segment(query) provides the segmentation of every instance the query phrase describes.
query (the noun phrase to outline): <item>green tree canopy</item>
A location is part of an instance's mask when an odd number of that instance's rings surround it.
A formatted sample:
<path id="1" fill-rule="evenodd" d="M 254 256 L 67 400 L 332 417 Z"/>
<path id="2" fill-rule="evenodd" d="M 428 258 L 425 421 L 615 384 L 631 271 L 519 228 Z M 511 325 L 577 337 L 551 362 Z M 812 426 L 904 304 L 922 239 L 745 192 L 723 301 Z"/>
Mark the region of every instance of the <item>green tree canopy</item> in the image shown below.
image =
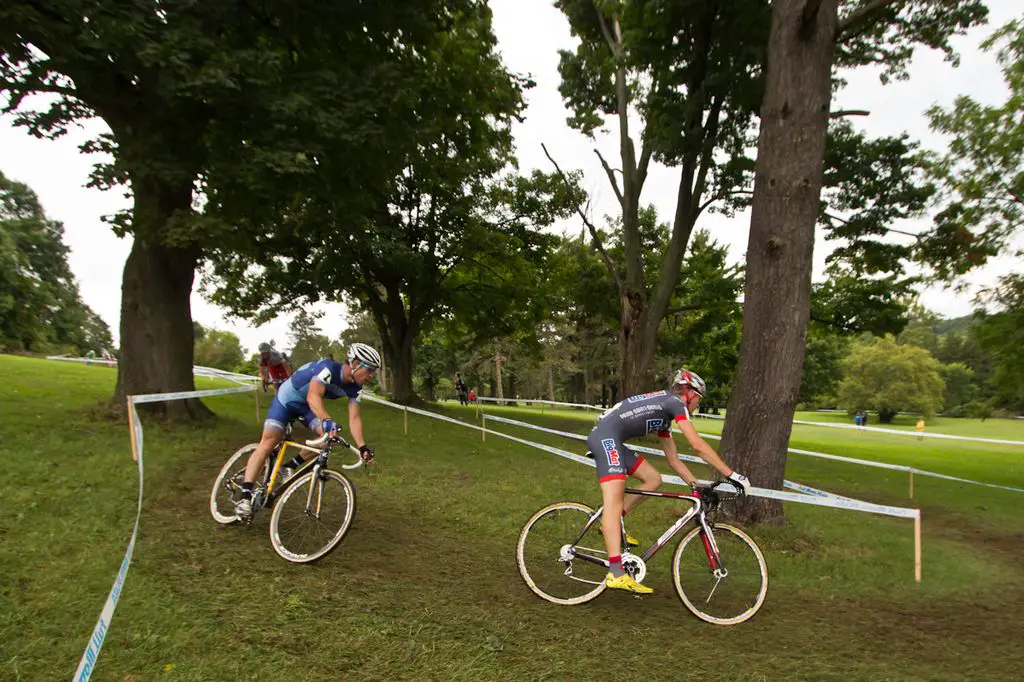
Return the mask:
<path id="1" fill-rule="evenodd" d="M 505 70 L 495 49 L 490 12 L 485 3 L 467 0 L 465 11 L 455 12 L 445 35 L 414 62 L 419 79 L 406 85 L 395 95 L 418 102 L 417 116 L 394 135 L 414 142 L 388 156 L 394 172 L 366 192 L 366 202 L 357 205 L 330 189 L 349 175 L 349 169 L 325 159 L 314 175 L 281 184 L 275 196 L 291 204 L 288 214 L 272 222 L 259 215 L 249 215 L 255 237 L 242 248 L 226 249 L 213 257 L 214 274 L 220 285 L 215 299 L 240 314 L 258 315 L 279 307 L 347 297 L 374 317 L 393 381 L 388 390 L 400 401 L 413 400 L 413 351 L 418 337 L 436 316 L 458 312 L 481 336 L 492 338 L 537 317 L 537 307 L 519 283 L 536 277 L 552 238 L 539 230 L 567 214 L 579 193 L 556 178 L 537 172 L 528 175 L 513 173 L 511 125 L 523 110 L 522 90 L 529 83 Z"/>
<path id="2" fill-rule="evenodd" d="M 0 172 L 0 347 L 20 350 L 45 351 L 61 345 L 75 351 L 111 349 L 113 345 L 109 326 L 83 302 L 68 263 L 69 249 L 63 242 L 63 224 L 47 218 L 36 194 L 26 185 L 9 179 Z"/>
<path id="3" fill-rule="evenodd" d="M 996 400 L 1004 406 L 1019 411 L 1024 411 L 1024 382 L 1021 369 L 1024 365 L 1024 275 L 1014 274 L 1003 278 L 998 286 L 987 293 L 984 299 L 994 308 L 994 312 L 979 312 L 980 323 L 972 329 L 983 349 L 987 351 L 994 370 L 991 380 Z"/>
<path id="4" fill-rule="evenodd" d="M 444 99 L 406 87 L 412 81 L 429 91 L 420 67 L 448 37 L 448 26 L 475 0 L 341 1 L 219 2 L 120 0 L 11 0 L 0 4 L 0 89 L 8 98 L 3 110 L 39 137 L 57 137 L 82 118 L 101 117 L 111 132 L 85 144 L 84 150 L 109 153 L 113 162 L 98 164 L 92 180 L 98 188 L 129 184 L 134 203 L 130 213 L 114 218 L 115 229 L 135 237 L 124 273 L 121 321 L 121 356 L 115 405 L 123 394 L 184 389 L 193 387 L 190 298 L 196 266 L 210 249 L 246 243 L 244 214 L 258 211 L 267 223 L 295 210 L 295 194 L 285 200 L 278 188 L 297 175 L 320 177 L 319 192 L 335 196 L 337 204 L 362 202 L 416 143 L 404 131 L 426 118 L 424 102 L 445 107 Z M 149 409 L 187 418 L 208 412 L 197 400 L 152 404 Z M 30 108 L 34 92 L 49 95 L 41 109 Z M 330 181 L 319 174 L 330 168 Z"/>
<path id="5" fill-rule="evenodd" d="M 1005 251 L 1024 225 L 1024 19 L 1017 19 L 1003 26 L 983 43 L 984 50 L 995 50 L 1009 94 L 1005 102 L 997 105 L 985 105 L 968 96 L 959 96 L 950 108 L 935 106 L 928 110 L 932 129 L 949 137 L 947 152 L 939 157 L 933 168 L 933 174 L 942 189 L 945 206 L 935 217 L 933 229 L 922 240 L 921 261 L 933 269 L 937 278 L 948 281 L 985 262 L 991 256 Z"/>
<path id="6" fill-rule="evenodd" d="M 345 348 L 339 340 L 332 340 L 324 334 L 319 326 L 318 319 L 323 315 L 300 308 L 296 314 L 291 326 L 290 337 L 290 342 L 292 346 L 289 360 L 294 368 L 311 361 L 327 358 L 333 355 L 334 359 L 340 362 L 346 362 L 346 355 Z"/>
<path id="7" fill-rule="evenodd" d="M 857 343 L 843 362 L 843 379 L 839 387 L 838 399 L 840 405 L 848 410 L 877 410 L 881 423 L 889 423 L 898 411 L 909 411 L 931 417 L 942 408 L 945 387 L 941 374 L 941 365 L 926 350 L 912 345 L 898 344 L 893 337 L 888 336 Z"/>
<path id="8" fill-rule="evenodd" d="M 244 361 L 244 353 L 239 339 L 233 332 L 203 327 L 198 323 L 193 323 L 197 328 L 194 356 L 196 365 L 216 368 L 228 371 L 235 371 Z"/>

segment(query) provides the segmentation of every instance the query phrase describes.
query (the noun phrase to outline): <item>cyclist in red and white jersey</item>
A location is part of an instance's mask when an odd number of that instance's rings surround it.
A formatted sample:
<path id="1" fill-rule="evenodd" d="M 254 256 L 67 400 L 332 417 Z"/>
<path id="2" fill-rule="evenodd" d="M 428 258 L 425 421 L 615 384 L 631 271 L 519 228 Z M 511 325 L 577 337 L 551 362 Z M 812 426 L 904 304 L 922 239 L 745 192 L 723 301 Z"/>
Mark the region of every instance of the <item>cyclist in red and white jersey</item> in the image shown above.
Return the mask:
<path id="1" fill-rule="evenodd" d="M 271 347 L 269 343 L 261 343 L 259 346 L 260 355 L 259 366 L 259 373 L 263 381 L 265 386 L 271 384 L 278 386 L 290 377 L 292 371 L 290 365 L 284 355 Z"/>

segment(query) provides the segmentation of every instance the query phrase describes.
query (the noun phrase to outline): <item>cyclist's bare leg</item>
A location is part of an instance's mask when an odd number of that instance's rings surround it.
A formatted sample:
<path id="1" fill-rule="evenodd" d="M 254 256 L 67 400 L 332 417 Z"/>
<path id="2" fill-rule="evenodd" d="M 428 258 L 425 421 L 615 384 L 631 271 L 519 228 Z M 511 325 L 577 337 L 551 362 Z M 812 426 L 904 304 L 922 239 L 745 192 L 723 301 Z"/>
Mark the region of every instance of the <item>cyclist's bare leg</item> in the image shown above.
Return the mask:
<path id="1" fill-rule="evenodd" d="M 316 456 L 316 453 L 300 450 L 295 459 L 284 465 L 285 466 L 300 466 L 300 461 L 304 463 Z M 310 429 L 318 437 L 323 435 L 323 428 L 318 424 L 315 428 Z"/>
<path id="2" fill-rule="evenodd" d="M 658 489 L 662 482 L 661 474 L 648 461 L 644 460 L 636 470 L 631 475 L 635 478 L 639 479 L 640 483 L 635 488 L 647 491 L 654 491 Z M 624 510 L 627 514 L 638 505 L 647 499 L 645 495 L 627 495 L 624 504 Z"/>
<path id="3" fill-rule="evenodd" d="M 250 456 L 246 465 L 245 476 L 245 482 L 251 483 L 255 481 L 265 461 L 274 448 L 283 437 L 283 430 L 276 428 L 266 427 L 263 431 L 260 442 L 257 447 Z"/>
<path id="4" fill-rule="evenodd" d="M 621 519 L 623 507 L 623 501 L 626 479 L 615 479 L 600 483 L 603 502 L 603 511 L 601 521 L 601 525 L 604 542 L 609 557 L 621 556 Z"/>

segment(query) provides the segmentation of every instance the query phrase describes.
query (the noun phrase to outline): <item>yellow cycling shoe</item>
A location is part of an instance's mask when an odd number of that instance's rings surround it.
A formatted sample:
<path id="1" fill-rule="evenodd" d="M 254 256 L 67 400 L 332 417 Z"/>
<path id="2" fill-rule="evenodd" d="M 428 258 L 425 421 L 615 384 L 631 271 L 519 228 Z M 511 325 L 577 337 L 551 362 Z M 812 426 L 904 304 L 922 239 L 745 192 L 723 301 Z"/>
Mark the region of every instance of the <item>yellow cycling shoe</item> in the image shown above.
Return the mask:
<path id="1" fill-rule="evenodd" d="M 627 533 L 626 533 L 625 537 L 626 543 L 628 547 L 633 548 L 639 547 L 640 543 L 635 537 Z M 603 536 L 603 531 L 599 529 L 599 533 Z"/>
<path id="2" fill-rule="evenodd" d="M 624 574 L 616 578 L 610 571 L 606 576 L 605 583 L 609 588 L 622 590 L 639 594 L 648 594 L 653 593 L 653 589 L 638 582 L 628 574 Z"/>

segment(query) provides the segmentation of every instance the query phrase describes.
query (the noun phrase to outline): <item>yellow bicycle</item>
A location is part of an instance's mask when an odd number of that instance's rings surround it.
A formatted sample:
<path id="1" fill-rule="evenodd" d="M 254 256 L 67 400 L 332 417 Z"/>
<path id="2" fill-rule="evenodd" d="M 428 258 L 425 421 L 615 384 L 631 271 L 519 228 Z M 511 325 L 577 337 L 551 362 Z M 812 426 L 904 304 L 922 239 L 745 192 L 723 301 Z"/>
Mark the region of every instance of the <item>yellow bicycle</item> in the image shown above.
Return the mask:
<path id="1" fill-rule="evenodd" d="M 272 546 L 281 557 L 294 563 L 308 563 L 324 557 L 341 542 L 351 525 L 356 509 L 355 489 L 344 473 L 328 467 L 331 452 L 336 448 L 347 455 L 341 469 L 354 469 L 364 464 L 357 450 L 341 437 L 330 438 L 326 436 L 300 443 L 288 439 L 289 427 L 285 439 L 265 462 L 252 492 L 253 511 L 272 507 L 269 532 Z M 224 524 L 233 524 L 242 521 L 234 512 L 235 504 L 240 498 L 246 463 L 258 444 L 249 444 L 236 451 L 223 466 L 214 484 L 210 498 L 210 509 L 215 521 Z M 317 454 L 282 482 L 280 473 L 287 451 L 297 449 Z"/>

